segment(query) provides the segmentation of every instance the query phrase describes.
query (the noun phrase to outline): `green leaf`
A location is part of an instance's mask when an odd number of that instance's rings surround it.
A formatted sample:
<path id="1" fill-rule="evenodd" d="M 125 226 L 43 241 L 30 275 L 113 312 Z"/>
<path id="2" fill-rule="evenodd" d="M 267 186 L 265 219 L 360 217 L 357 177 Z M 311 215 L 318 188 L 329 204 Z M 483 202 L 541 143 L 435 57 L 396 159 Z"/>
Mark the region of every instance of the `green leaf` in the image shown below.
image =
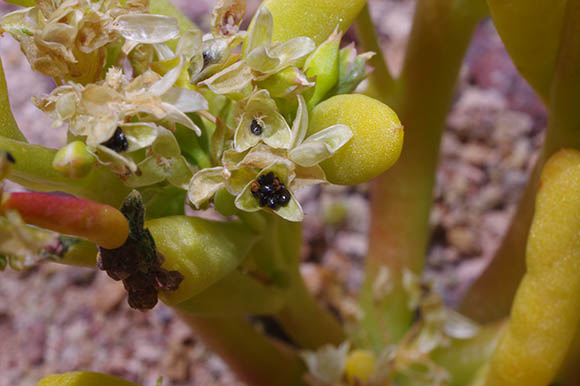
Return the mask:
<path id="1" fill-rule="evenodd" d="M 308 58 L 305 63 L 306 75 L 309 77 L 316 77 L 316 83 L 313 94 L 308 101 L 308 106 L 311 109 L 324 98 L 324 97 L 335 85 L 338 81 L 339 75 L 339 65 L 338 61 L 340 44 L 342 33 L 336 31 L 332 35 L 315 50 Z"/>
<path id="2" fill-rule="evenodd" d="M 31 7 L 35 6 L 36 3 L 35 0 L 4 0 L 8 3 L 9 3 L 25 7 Z"/>
<path id="3" fill-rule="evenodd" d="M 539 0 L 531 2 L 527 0 L 487 0 L 494 23 L 502 39 L 516 66 L 522 75 L 546 102 L 549 96 L 553 77 L 555 72 L 568 0 Z"/>

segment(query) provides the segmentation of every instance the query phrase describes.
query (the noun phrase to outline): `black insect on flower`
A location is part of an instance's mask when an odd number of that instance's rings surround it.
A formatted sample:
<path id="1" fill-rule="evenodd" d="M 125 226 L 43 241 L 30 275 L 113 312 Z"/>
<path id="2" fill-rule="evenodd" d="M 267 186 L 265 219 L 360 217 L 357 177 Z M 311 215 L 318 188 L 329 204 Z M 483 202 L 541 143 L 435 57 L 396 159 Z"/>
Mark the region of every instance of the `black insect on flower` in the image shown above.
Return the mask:
<path id="1" fill-rule="evenodd" d="M 102 145 L 118 153 L 122 152 L 127 150 L 129 145 L 127 140 L 121 128 L 117 127 L 112 137 L 107 141 L 102 143 Z"/>
<path id="2" fill-rule="evenodd" d="M 280 181 L 278 177 L 274 176 L 273 172 L 268 173 L 260 176 L 257 180 L 253 182 L 250 189 L 254 197 L 259 200 L 260 207 L 267 206 L 272 209 L 276 209 L 281 206 L 285 206 L 290 202 L 291 196 L 290 192 L 286 188 L 284 184 Z"/>
<path id="3" fill-rule="evenodd" d="M 257 136 L 261 135 L 263 131 L 263 127 L 254 119 L 251 123 L 250 129 L 253 134 Z"/>

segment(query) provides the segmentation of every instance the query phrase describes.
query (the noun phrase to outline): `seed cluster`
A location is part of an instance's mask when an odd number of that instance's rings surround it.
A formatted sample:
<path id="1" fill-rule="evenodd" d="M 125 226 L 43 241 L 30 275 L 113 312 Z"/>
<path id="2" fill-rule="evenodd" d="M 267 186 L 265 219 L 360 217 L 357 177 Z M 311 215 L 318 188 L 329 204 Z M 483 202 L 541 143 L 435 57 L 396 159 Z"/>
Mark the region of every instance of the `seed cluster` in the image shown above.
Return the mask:
<path id="1" fill-rule="evenodd" d="M 290 192 L 286 188 L 284 184 L 280 181 L 278 177 L 275 177 L 273 172 L 268 173 L 260 176 L 257 180 L 252 183 L 251 190 L 254 197 L 259 200 L 260 207 L 267 206 L 272 209 L 276 209 L 281 206 L 285 206 L 290 202 L 291 196 Z"/>
<path id="2" fill-rule="evenodd" d="M 121 128 L 117 127 L 112 137 L 107 141 L 102 143 L 102 145 L 118 153 L 128 150 L 128 142 Z"/>
<path id="3" fill-rule="evenodd" d="M 254 119 L 251 123 L 250 129 L 253 134 L 257 136 L 261 135 L 263 131 L 263 127 Z"/>

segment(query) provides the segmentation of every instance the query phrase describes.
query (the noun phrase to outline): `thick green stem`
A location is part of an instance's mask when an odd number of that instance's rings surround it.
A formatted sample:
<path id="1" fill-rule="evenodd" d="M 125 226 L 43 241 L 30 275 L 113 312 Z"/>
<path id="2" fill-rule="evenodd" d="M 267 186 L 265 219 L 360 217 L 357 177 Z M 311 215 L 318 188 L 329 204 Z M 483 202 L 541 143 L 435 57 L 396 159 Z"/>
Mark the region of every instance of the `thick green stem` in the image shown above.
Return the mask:
<path id="1" fill-rule="evenodd" d="M 32 190 L 47 192 L 54 191 L 60 191 L 72 194 L 79 197 L 109 204 L 116 207 L 120 205 L 130 190 L 119 178 L 107 169 L 100 167 L 94 168 L 88 176 L 77 180 L 68 178 L 59 173 L 52 166 L 52 162 L 57 150 L 0 137 L 0 149 L 9 151 L 16 161 L 11 170 L 8 178 L 13 181 Z"/>
<path id="2" fill-rule="evenodd" d="M 181 313 L 182 318 L 190 325 L 201 339 L 207 345 L 225 361 L 241 380 L 252 386 L 304 386 L 305 384 L 302 379 L 305 369 L 303 364 L 297 354 L 284 346 L 277 344 L 254 329 L 252 325 L 242 317 L 234 318 L 202 318 Z"/>
<path id="3" fill-rule="evenodd" d="M 368 4 L 366 4 L 359 14 L 355 22 L 358 42 L 362 51 L 372 51 L 377 54 L 369 61 L 369 65 L 373 67 L 373 71 L 368 78 L 368 87 L 365 94 L 377 99 L 381 100 L 385 103 L 390 104 L 390 100 L 385 100 L 394 96 L 395 79 L 392 76 L 387 63 L 382 49 L 379 42 L 370 14 Z"/>
<path id="4" fill-rule="evenodd" d="M 271 314 L 279 311 L 284 306 L 286 298 L 284 291 L 273 285 L 268 285 L 261 283 L 253 278 L 235 269 L 234 271 L 201 293 L 194 297 L 176 305 L 175 308 L 181 311 L 186 312 L 192 315 L 211 317 L 227 317 L 254 314 Z"/>
<path id="5" fill-rule="evenodd" d="M 402 270 L 407 269 L 419 274 L 423 268 L 429 236 L 429 218 L 441 137 L 447 113 L 450 107 L 458 73 L 475 26 L 481 14 L 479 9 L 472 14 L 452 0 L 419 0 L 416 11 L 400 85 L 400 91 L 393 106 L 405 127 L 405 145 L 400 159 L 395 166 L 375 180 L 372 189 L 371 208 L 372 215 L 368 257 L 366 265 L 366 283 L 363 289 L 362 302 L 365 312 L 363 324 L 375 348 L 383 347 L 386 342 L 399 340 L 410 325 L 412 315 L 407 306 L 407 296 L 400 281 Z M 373 299 L 372 286 L 382 265 L 388 268 L 393 290 L 383 299 Z"/>
<path id="6" fill-rule="evenodd" d="M 486 364 L 491 357 L 501 334 L 507 325 L 507 320 L 482 327 L 478 334 L 470 339 L 454 339 L 449 346 L 438 348 L 431 353 L 430 357 L 436 364 L 446 369 L 451 377 L 451 381 L 449 386 L 462 386 L 467 385 L 479 368 Z"/>
<path id="7" fill-rule="evenodd" d="M 580 9 L 580 0 L 570 0 L 568 4 L 565 24 L 562 34 L 559 56 L 549 100 L 549 120 L 545 140 L 540 156 L 513 218 L 509 230 L 491 262 L 463 298 L 460 310 L 478 321 L 490 321 L 509 315 L 512 301 L 519 283 L 525 272 L 525 252 L 527 236 L 533 215 L 535 198 L 541 169 L 549 157 L 561 148 L 573 148 L 580 149 L 580 119 L 578 119 L 578 100 L 580 100 L 580 25 L 579 21 Z"/>
<path id="8" fill-rule="evenodd" d="M 278 224 L 277 231 L 278 236 L 275 243 L 283 254 L 290 280 L 290 287 L 287 293 L 286 306 L 274 316 L 285 330 L 299 346 L 309 349 L 315 349 L 326 344 L 338 345 L 346 339 L 342 326 L 334 316 L 317 301 L 307 289 L 299 270 L 300 252 L 302 237 L 301 227 L 299 223 L 292 223 L 276 218 Z"/>

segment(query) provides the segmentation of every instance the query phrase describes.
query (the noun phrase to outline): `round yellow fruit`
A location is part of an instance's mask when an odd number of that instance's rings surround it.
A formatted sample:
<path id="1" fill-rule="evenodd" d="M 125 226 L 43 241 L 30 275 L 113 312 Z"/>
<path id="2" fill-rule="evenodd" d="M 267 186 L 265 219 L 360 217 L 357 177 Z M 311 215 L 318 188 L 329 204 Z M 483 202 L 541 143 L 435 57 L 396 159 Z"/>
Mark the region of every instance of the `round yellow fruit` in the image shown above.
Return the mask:
<path id="1" fill-rule="evenodd" d="M 375 359 L 373 354 L 370 351 L 358 349 L 351 352 L 348 357 L 345 364 L 345 372 L 349 385 L 358 385 L 362 382 L 366 382 L 375 370 Z"/>
<path id="2" fill-rule="evenodd" d="M 311 37 L 317 45 L 326 40 L 336 27 L 341 31 L 345 32 L 351 24 L 365 4 L 365 0 L 296 0 L 292 1 L 282 0 L 266 0 L 263 4 L 272 14 L 274 20 L 273 33 L 273 41 L 286 41 L 293 38 L 301 36 Z"/>
<path id="3" fill-rule="evenodd" d="M 370 180 L 390 168 L 398 159 L 402 150 L 404 133 L 400 120 L 391 108 L 379 101 L 361 94 L 337 95 L 317 105 L 311 113 L 308 136 L 333 125 L 342 124 L 349 126 L 353 133 L 353 137 L 330 158 L 321 163 L 329 182 L 340 185 L 354 185 Z"/>

